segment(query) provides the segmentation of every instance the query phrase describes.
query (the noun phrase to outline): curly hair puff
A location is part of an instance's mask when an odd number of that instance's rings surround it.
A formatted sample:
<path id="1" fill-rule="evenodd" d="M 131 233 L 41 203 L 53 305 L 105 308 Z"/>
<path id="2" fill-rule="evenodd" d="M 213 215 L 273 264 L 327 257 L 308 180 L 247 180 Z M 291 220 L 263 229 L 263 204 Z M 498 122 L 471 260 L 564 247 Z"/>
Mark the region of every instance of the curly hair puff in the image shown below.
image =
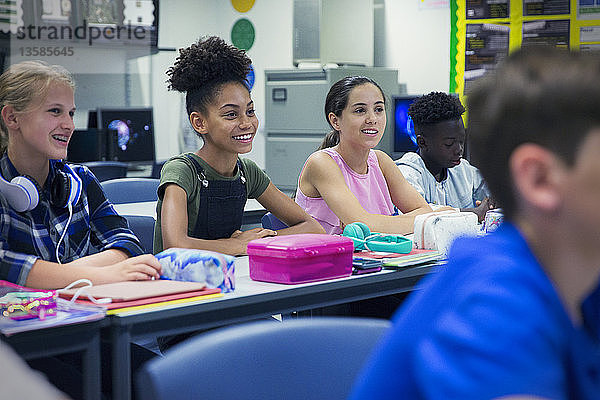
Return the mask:
<path id="1" fill-rule="evenodd" d="M 444 121 L 458 119 L 466 111 L 458 98 L 442 92 L 432 92 L 420 97 L 411 104 L 408 110 L 408 114 L 412 119 L 415 126 L 429 124 L 433 124 Z"/>
<path id="2" fill-rule="evenodd" d="M 237 82 L 248 88 L 247 75 L 251 68 L 251 59 L 247 56 L 245 51 L 228 44 L 222 38 L 211 36 L 206 38 L 202 38 L 187 48 L 181 49 L 174 65 L 169 68 L 166 73 L 170 77 L 167 81 L 168 89 L 186 93 L 186 107 L 188 115 L 193 111 L 204 112 L 207 105 L 213 101 L 224 83 Z"/>

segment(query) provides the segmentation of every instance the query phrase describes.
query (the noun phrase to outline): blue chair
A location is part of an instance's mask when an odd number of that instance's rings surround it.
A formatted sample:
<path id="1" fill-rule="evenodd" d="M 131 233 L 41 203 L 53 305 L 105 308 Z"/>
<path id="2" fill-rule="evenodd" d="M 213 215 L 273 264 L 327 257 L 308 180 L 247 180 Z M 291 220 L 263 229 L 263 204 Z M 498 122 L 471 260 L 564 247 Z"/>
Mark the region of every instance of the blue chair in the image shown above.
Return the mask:
<path id="1" fill-rule="evenodd" d="M 116 204 L 157 201 L 158 199 L 157 191 L 160 181 L 160 179 L 146 178 L 123 178 L 119 179 L 108 180 L 100 183 L 103 189 L 107 198 L 111 203 Z"/>
<path id="2" fill-rule="evenodd" d="M 276 216 L 269 212 L 266 212 L 261 219 L 262 228 L 276 230 L 287 228 L 288 226 L 276 217 Z"/>
<path id="3" fill-rule="evenodd" d="M 263 321 L 237 325 L 211 331 L 196 336 L 168 350 L 164 357 L 152 359 L 140 369 L 136 377 L 138 398 L 145 400 L 165 400 L 197 398 L 227 400 L 234 399 L 339 400 L 346 399 L 357 375 L 374 347 L 391 324 L 388 320 L 344 317 L 316 317 L 307 319 L 301 318 L 280 322 Z"/>
<path id="4" fill-rule="evenodd" d="M 162 160 L 164 161 L 155 161 L 153 164 L 151 174 L 151 178 L 160 179 L 160 175 L 162 168 L 164 165 L 166 161 L 167 160 Z"/>
<path id="5" fill-rule="evenodd" d="M 155 221 L 154 217 L 150 216 L 142 215 L 121 215 L 126 218 L 130 228 L 140 241 L 145 252 L 146 253 L 153 253 L 153 246 Z"/>
<path id="6" fill-rule="evenodd" d="M 87 162 L 81 163 L 89 168 L 96 177 L 100 182 L 106 181 L 112 179 L 122 178 L 126 177 L 128 169 L 128 164 L 123 162 L 113 161 L 95 161 L 91 162 Z"/>

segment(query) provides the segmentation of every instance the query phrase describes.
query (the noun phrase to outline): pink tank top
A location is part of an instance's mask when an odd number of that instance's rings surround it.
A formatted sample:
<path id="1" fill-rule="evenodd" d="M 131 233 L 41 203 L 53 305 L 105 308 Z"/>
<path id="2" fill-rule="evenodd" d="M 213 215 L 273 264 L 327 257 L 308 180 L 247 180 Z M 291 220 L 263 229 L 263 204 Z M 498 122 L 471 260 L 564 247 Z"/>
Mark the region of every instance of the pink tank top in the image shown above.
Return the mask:
<path id="1" fill-rule="evenodd" d="M 370 150 L 367 162 L 368 166 L 368 170 L 367 174 L 359 174 L 352 170 L 335 150 L 329 148 L 321 150 L 329 155 L 337 163 L 341 170 L 347 186 L 356 197 L 361 205 L 368 213 L 384 215 L 394 215 L 394 205 L 392 202 L 387 184 L 379 165 L 377 157 L 374 151 Z M 321 197 L 315 198 L 308 197 L 302 193 L 298 185 L 295 202 L 320 223 L 328 234 L 342 234 L 340 220 L 333 212 Z"/>

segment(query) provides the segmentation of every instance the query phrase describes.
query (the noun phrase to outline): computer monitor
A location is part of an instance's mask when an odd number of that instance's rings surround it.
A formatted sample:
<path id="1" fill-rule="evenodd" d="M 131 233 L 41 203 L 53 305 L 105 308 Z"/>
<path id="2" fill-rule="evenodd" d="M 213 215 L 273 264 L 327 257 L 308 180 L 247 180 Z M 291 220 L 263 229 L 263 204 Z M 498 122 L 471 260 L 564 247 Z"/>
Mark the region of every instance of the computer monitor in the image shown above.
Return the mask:
<path id="1" fill-rule="evenodd" d="M 89 110 L 88 113 L 88 121 L 87 125 L 88 129 L 91 128 L 98 128 L 97 114 L 97 110 Z"/>
<path id="2" fill-rule="evenodd" d="M 67 161 L 72 162 L 79 163 L 91 161 L 101 161 L 106 160 L 106 138 L 104 132 L 94 128 L 87 129 L 76 129 L 73 133 L 69 141 L 67 153 Z"/>
<path id="3" fill-rule="evenodd" d="M 153 123 L 153 112 L 152 108 L 120 108 L 116 109 L 102 108 L 97 109 L 98 124 L 99 128 L 105 130 L 107 137 L 108 159 L 111 160 L 132 163 L 150 163 L 155 161 L 155 145 Z"/>
<path id="4" fill-rule="evenodd" d="M 408 117 L 408 110 L 410 106 L 420 95 L 401 95 L 393 97 L 394 111 L 394 128 L 393 132 L 394 136 L 393 141 L 393 149 L 394 153 L 415 152 L 418 148 L 412 120 Z"/>

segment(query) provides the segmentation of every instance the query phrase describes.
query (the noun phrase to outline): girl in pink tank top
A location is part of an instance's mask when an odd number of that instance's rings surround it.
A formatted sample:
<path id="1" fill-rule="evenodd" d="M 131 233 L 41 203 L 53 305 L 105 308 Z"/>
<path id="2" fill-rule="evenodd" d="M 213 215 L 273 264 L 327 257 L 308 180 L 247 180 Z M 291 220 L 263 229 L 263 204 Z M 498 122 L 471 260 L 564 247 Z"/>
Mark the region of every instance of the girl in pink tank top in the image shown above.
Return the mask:
<path id="1" fill-rule="evenodd" d="M 340 234 L 346 224 L 359 221 L 368 225 L 371 231 L 404 234 L 412 232 L 415 215 L 431 212 L 431 208 L 412 186 L 406 181 L 390 157 L 382 151 L 372 150 L 380 141 L 386 126 L 385 97 L 378 84 L 368 77 L 345 77 L 333 85 L 326 98 L 325 115 L 333 131 L 327 135 L 319 151 L 312 154 L 305 163 L 299 179 L 296 201 L 307 213 L 321 223 L 328 234 Z M 400 211 L 402 215 L 395 215 L 395 207 Z"/>

